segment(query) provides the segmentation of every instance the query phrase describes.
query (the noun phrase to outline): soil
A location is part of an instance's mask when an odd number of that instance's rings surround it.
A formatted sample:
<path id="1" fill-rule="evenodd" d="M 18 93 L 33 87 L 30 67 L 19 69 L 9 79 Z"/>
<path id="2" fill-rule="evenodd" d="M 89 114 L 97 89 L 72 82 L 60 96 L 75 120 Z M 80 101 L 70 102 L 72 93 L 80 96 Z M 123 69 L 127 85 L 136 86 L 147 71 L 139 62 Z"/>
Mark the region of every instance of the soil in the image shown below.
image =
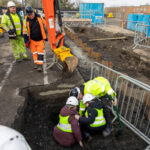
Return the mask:
<path id="1" fill-rule="evenodd" d="M 124 35 L 120 33 L 115 34 L 110 32 L 107 32 L 101 29 L 97 28 L 79 28 L 75 27 L 77 28 L 72 28 L 79 37 L 80 38 L 81 38 L 83 42 L 87 43 L 88 46 L 94 48 L 94 51 L 99 52 L 102 54 L 102 60 L 107 61 L 111 61 L 113 65 L 113 69 L 114 69 L 120 72 L 125 73 L 134 78 L 142 80 L 143 82 L 147 82 L 148 83 L 145 79 L 144 81 L 144 76 L 149 79 L 150 79 L 149 73 L 150 75 L 150 70 L 149 68 L 150 64 L 147 64 L 141 61 L 139 57 L 134 53 L 132 52 L 133 42 L 133 37 L 128 35 Z M 110 38 L 119 37 L 123 37 L 125 36 L 126 38 L 127 39 L 119 40 L 112 40 L 94 41 L 88 41 L 91 39 Z M 85 78 L 86 78 L 85 73 L 82 73 L 83 68 L 79 68 L 80 72 L 83 76 Z M 142 79 L 143 77 L 143 81 Z"/>
<path id="2" fill-rule="evenodd" d="M 33 150 L 65 150 L 63 149 L 74 150 L 81 149 L 78 143 L 74 144 L 72 147 L 68 148 L 62 147 L 57 143 L 55 141 L 52 136 L 54 127 L 58 122 L 58 116 L 61 108 L 63 107 L 68 96 L 68 93 L 65 93 L 60 96 L 61 98 L 55 95 L 52 95 L 46 98 L 39 97 L 39 90 L 37 91 L 34 90 L 34 93 L 30 92 L 33 90 L 30 90 L 29 95 L 25 97 L 28 98 L 27 101 L 27 107 L 25 108 L 23 130 L 23 134 L 29 143 L 32 149 Z M 114 125 L 114 130 L 113 130 L 111 135 L 106 138 L 105 138 L 100 134 L 93 136 L 93 137 L 92 141 L 88 142 L 84 139 L 84 148 L 82 149 L 89 150 L 140 150 L 144 149 L 147 145 L 147 144 L 130 130 L 126 127 L 124 127 L 123 131 L 119 134 L 118 135 L 118 130 L 120 129 L 118 124 L 116 120 L 116 122 Z M 39 89 L 38 86 L 37 89 Z"/>

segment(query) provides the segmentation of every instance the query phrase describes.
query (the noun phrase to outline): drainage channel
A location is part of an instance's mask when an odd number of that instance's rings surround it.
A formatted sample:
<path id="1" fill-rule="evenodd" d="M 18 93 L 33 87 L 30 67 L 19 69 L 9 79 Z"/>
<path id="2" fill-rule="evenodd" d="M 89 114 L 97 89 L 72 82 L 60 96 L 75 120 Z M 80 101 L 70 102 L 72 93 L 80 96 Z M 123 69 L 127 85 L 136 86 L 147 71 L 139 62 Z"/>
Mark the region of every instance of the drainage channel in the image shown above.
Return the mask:
<path id="1" fill-rule="evenodd" d="M 58 121 L 58 117 L 60 110 L 65 104 L 66 100 L 68 97 L 69 90 L 74 86 L 72 85 L 66 85 L 62 84 L 60 85 L 57 81 L 57 83 L 49 85 L 49 87 L 41 86 L 30 87 L 22 90 L 21 95 L 24 95 L 26 99 L 26 105 L 24 109 L 24 115 L 22 125 L 22 132 L 31 146 L 32 150 L 65 150 L 63 149 L 74 150 L 81 149 L 79 145 L 80 144 L 75 144 L 70 148 L 65 148 L 58 145 L 53 138 L 53 129 L 55 125 L 57 125 Z M 105 138 L 100 134 L 94 136 L 92 141 L 88 143 L 85 139 L 84 142 L 84 148 L 82 149 L 88 150 L 86 149 L 93 150 L 128 150 L 140 150 L 145 148 L 147 144 L 136 135 L 130 130 L 126 127 L 125 127 L 123 131 L 120 135 L 116 134 L 119 129 L 119 125 L 117 121 L 116 121 L 113 126 L 114 129 L 110 137 Z"/>

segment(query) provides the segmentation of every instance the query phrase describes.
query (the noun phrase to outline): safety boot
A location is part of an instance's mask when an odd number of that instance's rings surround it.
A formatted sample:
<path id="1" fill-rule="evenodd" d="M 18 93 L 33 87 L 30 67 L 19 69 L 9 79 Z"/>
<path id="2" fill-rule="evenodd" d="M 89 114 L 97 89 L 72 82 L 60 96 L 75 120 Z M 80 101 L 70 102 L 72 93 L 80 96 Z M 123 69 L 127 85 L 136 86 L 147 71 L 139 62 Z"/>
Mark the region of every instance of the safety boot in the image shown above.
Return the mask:
<path id="1" fill-rule="evenodd" d="M 44 71 L 43 70 L 43 65 L 38 65 L 37 71 L 38 70 L 40 72 Z"/>
<path id="2" fill-rule="evenodd" d="M 20 57 L 16 57 L 15 60 L 16 63 L 20 63 L 22 61 Z"/>
<path id="3" fill-rule="evenodd" d="M 29 60 L 27 55 L 26 54 L 22 54 L 23 61 L 24 60 Z"/>
<path id="4" fill-rule="evenodd" d="M 103 131 L 103 136 L 106 137 L 110 135 L 112 130 L 112 125 L 107 125 L 105 129 Z"/>
<path id="5" fill-rule="evenodd" d="M 38 64 L 34 63 L 34 69 L 37 69 L 38 68 Z"/>

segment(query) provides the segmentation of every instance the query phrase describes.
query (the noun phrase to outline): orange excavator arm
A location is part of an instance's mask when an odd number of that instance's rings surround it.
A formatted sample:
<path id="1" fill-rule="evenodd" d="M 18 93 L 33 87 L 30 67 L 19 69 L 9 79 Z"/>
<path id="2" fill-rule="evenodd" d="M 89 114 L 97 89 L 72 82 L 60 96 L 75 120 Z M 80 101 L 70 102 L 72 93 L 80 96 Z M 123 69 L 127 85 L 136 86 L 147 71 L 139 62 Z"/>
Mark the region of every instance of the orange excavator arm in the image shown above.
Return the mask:
<path id="1" fill-rule="evenodd" d="M 78 62 L 78 59 L 73 55 L 71 53 L 69 48 L 64 47 L 64 34 L 62 30 L 62 21 L 60 9 L 59 4 L 59 0 L 42 0 L 43 6 L 46 22 L 49 38 L 50 46 L 53 52 L 54 52 L 58 59 L 60 59 L 63 63 L 66 68 L 67 66 L 67 71 L 72 72 L 74 71 L 77 66 Z M 60 29 L 59 31 L 56 31 L 56 20 L 57 18 L 58 25 Z"/>

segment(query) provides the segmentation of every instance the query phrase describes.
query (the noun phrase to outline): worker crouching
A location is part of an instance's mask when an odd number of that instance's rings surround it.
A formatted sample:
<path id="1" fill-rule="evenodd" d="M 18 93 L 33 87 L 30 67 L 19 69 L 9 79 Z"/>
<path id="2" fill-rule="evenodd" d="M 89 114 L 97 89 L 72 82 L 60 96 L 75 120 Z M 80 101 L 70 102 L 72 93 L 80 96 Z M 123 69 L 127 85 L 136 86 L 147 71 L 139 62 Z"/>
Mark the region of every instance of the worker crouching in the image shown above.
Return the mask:
<path id="1" fill-rule="evenodd" d="M 45 24 L 45 19 L 44 21 L 42 17 L 41 19 L 41 16 L 35 13 L 33 8 L 31 6 L 27 6 L 26 9 L 27 18 L 26 21 L 26 27 L 24 27 L 24 37 L 26 45 L 26 47 L 30 47 L 32 55 L 33 55 L 34 64 L 34 68 L 37 69 L 39 70 L 37 71 L 43 71 L 44 54 L 45 44 L 46 43 L 44 43 L 47 38 L 46 35 L 44 28 Z M 29 41 L 28 39 L 29 36 Z"/>
<path id="2" fill-rule="evenodd" d="M 81 127 L 82 132 L 84 136 L 87 140 L 91 140 L 92 139 L 91 135 L 94 135 L 100 133 L 105 132 L 105 127 L 111 125 L 111 123 L 106 121 L 109 116 L 109 115 L 106 110 L 102 103 L 100 99 L 97 98 L 90 94 L 87 94 L 83 96 L 83 104 L 87 105 L 86 106 L 86 109 L 84 114 L 83 117 L 79 116 L 80 115 L 75 115 L 75 118 L 78 119 Z"/>
<path id="3" fill-rule="evenodd" d="M 78 100 L 74 97 L 72 96 L 68 98 L 66 104 L 61 110 L 59 116 L 59 122 L 54 128 L 54 130 L 53 135 L 55 140 L 61 145 L 67 147 L 69 147 L 77 141 L 80 145 L 83 148 L 82 137 L 79 124 L 77 119 L 75 119 L 75 115 L 78 115 L 77 108 L 78 104 Z"/>

